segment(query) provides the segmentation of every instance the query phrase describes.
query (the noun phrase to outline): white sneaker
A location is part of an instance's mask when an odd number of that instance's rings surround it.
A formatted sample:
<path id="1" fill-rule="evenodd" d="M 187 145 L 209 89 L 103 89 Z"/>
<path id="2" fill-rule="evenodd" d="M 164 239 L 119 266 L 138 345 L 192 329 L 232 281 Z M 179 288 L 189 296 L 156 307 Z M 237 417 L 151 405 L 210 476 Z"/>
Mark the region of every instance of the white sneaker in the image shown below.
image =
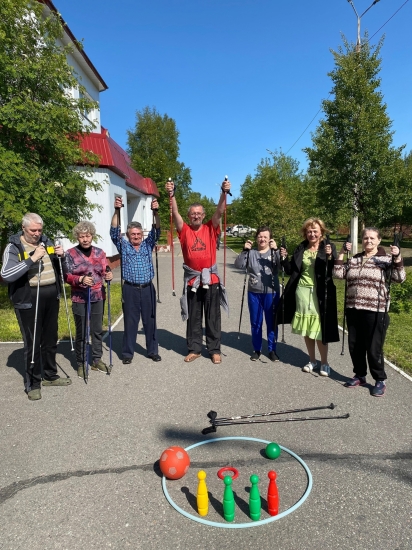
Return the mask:
<path id="1" fill-rule="evenodd" d="M 309 361 L 308 364 L 303 367 L 302 370 L 303 371 L 308 373 L 312 373 L 313 369 L 316 368 L 316 363 L 313 363 Z"/>
<path id="2" fill-rule="evenodd" d="M 330 373 L 330 366 L 327 364 L 322 364 L 320 368 L 320 373 L 318 373 L 322 376 L 328 377 Z"/>

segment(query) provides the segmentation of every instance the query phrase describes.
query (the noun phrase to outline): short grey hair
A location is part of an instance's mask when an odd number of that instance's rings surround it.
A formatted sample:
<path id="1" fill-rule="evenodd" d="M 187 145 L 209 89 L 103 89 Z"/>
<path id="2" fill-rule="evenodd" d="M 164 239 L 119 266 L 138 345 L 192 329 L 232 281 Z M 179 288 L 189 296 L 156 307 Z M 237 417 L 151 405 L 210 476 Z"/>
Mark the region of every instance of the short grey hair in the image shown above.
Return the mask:
<path id="1" fill-rule="evenodd" d="M 89 234 L 93 236 L 94 237 L 96 233 L 96 230 L 94 224 L 88 221 L 81 221 L 73 228 L 72 232 L 75 239 L 78 239 L 80 234 Z"/>
<path id="2" fill-rule="evenodd" d="M 127 230 L 126 232 L 128 233 L 130 229 L 139 229 L 143 230 L 141 223 L 135 221 L 131 221 L 127 226 Z"/>
<path id="3" fill-rule="evenodd" d="M 33 223 L 44 225 L 44 223 L 42 219 L 38 214 L 34 213 L 27 213 L 23 216 L 22 221 L 22 227 L 26 227 Z"/>
<path id="4" fill-rule="evenodd" d="M 189 215 L 192 208 L 195 207 L 201 207 L 202 209 L 202 213 L 205 214 L 205 210 L 203 205 L 202 204 L 197 202 L 198 203 L 194 203 L 189 206 L 187 214 Z"/>

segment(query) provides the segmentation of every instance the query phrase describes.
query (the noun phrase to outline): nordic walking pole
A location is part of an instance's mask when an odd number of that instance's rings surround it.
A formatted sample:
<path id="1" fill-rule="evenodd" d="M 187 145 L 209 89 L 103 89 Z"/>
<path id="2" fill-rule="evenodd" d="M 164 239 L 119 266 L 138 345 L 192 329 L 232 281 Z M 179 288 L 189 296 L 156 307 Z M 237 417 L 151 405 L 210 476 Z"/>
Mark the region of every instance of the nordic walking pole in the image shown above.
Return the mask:
<path id="1" fill-rule="evenodd" d="M 34 364 L 35 346 L 36 337 L 37 323 L 38 312 L 39 298 L 39 292 L 41 275 L 42 261 L 40 258 L 39 260 L 38 277 L 37 286 L 36 305 L 35 310 L 34 329 L 33 338 L 33 342 L 32 357 L 31 364 Z M 42 246 L 44 246 L 43 242 L 42 244 L 41 242 Z"/>
<path id="2" fill-rule="evenodd" d="M 61 281 L 64 298 L 66 314 L 69 332 L 70 338 L 71 347 L 71 351 L 74 351 L 73 341 L 71 329 L 70 317 L 69 315 L 67 299 L 65 285 L 61 258 L 62 257 L 58 256 L 59 265 L 61 277 Z M 62 244 L 60 239 L 56 237 L 55 242 L 55 246 L 61 246 Z"/>
<path id="3" fill-rule="evenodd" d="M 84 370 L 85 381 L 87 385 L 88 380 L 89 360 L 89 349 L 90 327 L 91 305 L 91 288 L 89 285 L 87 288 L 87 298 L 86 321 L 86 342 L 84 347 L 85 351 Z M 89 272 L 87 277 L 91 277 L 93 273 Z"/>
<path id="4" fill-rule="evenodd" d="M 113 367 L 112 360 L 112 338 L 111 315 L 111 280 L 107 281 L 108 291 L 108 322 L 109 344 L 109 366 L 107 370 L 107 374 L 110 375 L 111 372 Z M 111 269 L 107 264 L 106 269 L 106 273 L 112 272 L 111 271 Z"/>
<path id="5" fill-rule="evenodd" d="M 248 272 L 249 256 L 250 251 L 248 248 L 247 253 L 244 279 L 242 296 L 241 307 L 239 323 L 238 335 L 238 339 L 240 339 L 240 334 L 242 317 L 243 309 L 246 284 Z"/>
<path id="6" fill-rule="evenodd" d="M 223 283 L 225 287 L 226 285 L 226 242 L 227 214 L 227 195 L 228 193 L 232 197 L 232 193 L 229 191 L 224 191 L 225 195 L 224 206 L 224 270 Z M 225 182 L 228 181 L 228 177 L 226 174 L 225 178 Z"/>
<path id="7" fill-rule="evenodd" d="M 342 344 L 341 355 L 344 355 L 345 338 L 346 316 L 347 293 L 347 275 L 349 267 L 350 254 L 348 250 L 347 249 L 347 243 L 350 243 L 350 235 L 349 233 L 346 239 L 344 247 L 347 254 L 347 266 L 345 279 L 344 300 L 343 321 L 343 329 Z"/>
<path id="8" fill-rule="evenodd" d="M 285 301 L 284 290 L 285 292 L 284 278 L 285 272 L 283 264 L 282 267 L 282 338 L 280 342 L 285 343 L 284 332 L 284 328 L 285 308 Z M 282 236 L 281 244 L 281 248 L 284 248 L 286 251 L 286 241 L 285 236 Z"/>
<path id="9" fill-rule="evenodd" d="M 249 419 L 253 418 L 271 416 L 278 415 L 291 414 L 305 412 L 328 409 L 332 410 L 336 407 L 332 402 L 330 405 L 313 407 L 290 409 L 284 410 L 250 414 L 248 415 L 240 415 L 229 417 L 217 417 L 217 413 L 214 411 L 210 411 L 207 415 L 210 423 L 215 422 L 228 421 L 244 419 Z"/>
<path id="10" fill-rule="evenodd" d="M 172 264 L 172 296 L 176 296 L 174 285 L 174 253 L 173 230 L 173 211 L 172 198 L 174 197 L 175 193 L 176 186 L 174 184 L 174 187 L 173 191 L 169 193 L 169 197 L 170 217 L 170 230 L 171 242 Z M 167 181 L 172 182 L 172 178 L 169 177 Z"/>
<path id="11" fill-rule="evenodd" d="M 328 253 L 327 255 L 325 251 L 326 257 L 325 279 L 325 284 L 324 305 L 324 320 L 322 330 L 322 338 L 325 338 L 326 332 L 326 325 L 327 303 L 327 294 L 328 274 Z M 331 235 L 327 234 L 326 235 L 325 247 L 330 244 L 330 236 Z"/>
<path id="12" fill-rule="evenodd" d="M 117 225 L 119 232 L 119 255 L 120 267 L 121 297 L 121 301 L 122 305 L 124 303 L 123 292 L 123 285 L 124 281 L 123 276 L 123 271 L 122 246 L 121 223 L 121 216 L 120 212 L 124 205 L 120 196 L 117 196 L 116 199 L 120 199 L 122 203 L 120 207 L 116 209 L 117 211 Z"/>
<path id="13" fill-rule="evenodd" d="M 155 216 L 158 211 L 158 209 L 154 209 L 153 211 L 152 209 L 152 227 L 155 232 L 155 252 L 156 270 L 157 292 L 157 303 L 161 303 L 160 298 L 159 274 L 158 258 L 157 241 L 156 220 Z"/>

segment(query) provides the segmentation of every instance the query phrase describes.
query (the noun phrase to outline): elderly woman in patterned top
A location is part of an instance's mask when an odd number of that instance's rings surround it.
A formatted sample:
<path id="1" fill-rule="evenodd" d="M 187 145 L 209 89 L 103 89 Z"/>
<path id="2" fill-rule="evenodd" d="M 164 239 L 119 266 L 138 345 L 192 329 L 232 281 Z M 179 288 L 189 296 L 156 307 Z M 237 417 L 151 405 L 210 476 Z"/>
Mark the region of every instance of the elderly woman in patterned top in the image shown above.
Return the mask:
<path id="1" fill-rule="evenodd" d="M 65 280 L 71 287 L 72 308 L 76 327 L 75 347 L 78 373 L 79 378 L 84 378 L 85 374 L 84 369 L 85 324 L 87 311 L 88 290 L 90 286 L 91 305 L 90 314 L 90 331 L 92 343 L 92 359 L 91 369 L 93 370 L 107 373 L 108 367 L 102 360 L 102 341 L 103 329 L 102 325 L 105 295 L 104 281 L 111 281 L 114 273 L 105 271 L 108 265 L 105 252 L 99 248 L 91 245 L 96 232 L 94 225 L 87 221 L 82 221 L 73 228 L 73 235 L 79 244 L 65 252 L 67 269 Z"/>
<path id="2" fill-rule="evenodd" d="M 399 247 L 391 245 L 391 254 L 386 254 L 385 250 L 380 246 L 381 238 L 379 230 L 370 226 L 362 231 L 362 243 L 363 251 L 355 255 L 344 264 L 343 258 L 345 251 L 343 247 L 334 265 L 334 277 L 347 280 L 346 311 L 345 309 L 348 331 L 348 343 L 355 376 L 344 385 L 350 388 L 366 385 L 367 364 L 371 375 L 375 381 L 375 385 L 371 391 L 371 395 L 378 397 L 383 396 L 386 389 L 383 348 L 386 333 L 389 323 L 388 311 L 390 304 L 389 287 L 392 282 L 401 283 L 405 280 L 406 276 Z M 350 252 L 351 244 L 347 243 L 346 247 Z"/>

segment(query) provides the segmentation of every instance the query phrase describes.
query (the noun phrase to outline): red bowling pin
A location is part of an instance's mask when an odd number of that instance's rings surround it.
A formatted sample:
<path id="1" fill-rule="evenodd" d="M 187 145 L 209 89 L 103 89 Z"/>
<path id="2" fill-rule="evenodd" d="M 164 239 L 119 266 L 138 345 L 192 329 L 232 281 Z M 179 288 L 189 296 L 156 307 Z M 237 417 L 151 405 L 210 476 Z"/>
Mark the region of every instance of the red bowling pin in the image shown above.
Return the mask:
<path id="1" fill-rule="evenodd" d="M 276 479 L 277 476 L 275 471 L 268 471 L 269 483 L 267 496 L 268 512 L 271 516 L 277 515 L 279 511 L 279 497 Z"/>

